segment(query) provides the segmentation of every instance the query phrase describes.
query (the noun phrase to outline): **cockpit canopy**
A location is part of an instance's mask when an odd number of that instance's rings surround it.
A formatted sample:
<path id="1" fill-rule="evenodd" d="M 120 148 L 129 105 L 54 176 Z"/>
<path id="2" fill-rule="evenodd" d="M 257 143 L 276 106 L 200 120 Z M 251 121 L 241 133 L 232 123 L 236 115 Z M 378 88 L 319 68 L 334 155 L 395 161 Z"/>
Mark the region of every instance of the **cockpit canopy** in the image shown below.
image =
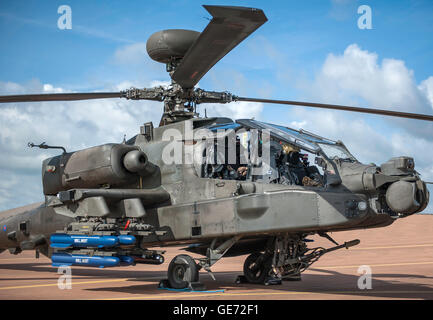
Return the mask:
<path id="1" fill-rule="evenodd" d="M 269 130 L 271 137 L 277 140 L 307 151 L 317 155 L 321 154 L 330 159 L 338 158 L 356 161 L 356 159 L 347 149 L 341 141 L 334 141 L 314 134 L 302 129 L 298 130 L 278 125 L 272 124 L 250 119 L 240 119 L 235 122 L 212 125 L 207 128 L 216 133 L 219 130 L 226 130 L 230 129 L 237 131 L 243 128 L 246 129 Z"/>
<path id="2" fill-rule="evenodd" d="M 244 119 L 233 121 L 228 118 L 223 121 L 213 121 L 201 127 L 207 131 L 206 137 L 211 137 L 211 139 L 196 139 L 197 145 L 196 159 L 204 159 L 195 162 L 196 173 L 203 178 L 234 179 L 256 182 L 311 186 L 322 186 L 329 180 L 327 176 L 337 176 L 334 161 L 345 161 L 354 162 L 358 161 L 350 153 L 342 142 L 324 138 L 304 130 L 298 130 L 282 126 L 250 119 Z M 202 136 L 202 132 L 198 136 Z"/>

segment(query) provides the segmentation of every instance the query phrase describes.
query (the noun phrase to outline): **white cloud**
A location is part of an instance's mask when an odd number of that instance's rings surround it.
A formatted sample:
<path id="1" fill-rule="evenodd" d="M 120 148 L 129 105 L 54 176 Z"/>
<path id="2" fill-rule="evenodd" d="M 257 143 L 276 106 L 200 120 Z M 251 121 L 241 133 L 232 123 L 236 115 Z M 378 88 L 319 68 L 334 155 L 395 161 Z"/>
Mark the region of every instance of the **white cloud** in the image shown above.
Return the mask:
<path id="1" fill-rule="evenodd" d="M 429 101 L 432 109 L 433 109 L 433 76 L 431 76 L 425 80 L 421 82 L 420 86 L 418 87 L 425 95 Z"/>
<path id="2" fill-rule="evenodd" d="M 44 84 L 43 87 L 43 92 L 46 93 L 63 93 L 66 91 L 62 88 L 57 88 L 50 84 Z"/>
<path id="3" fill-rule="evenodd" d="M 140 101 L 132 101 L 120 99 L 103 99 L 101 100 L 2 104 L 0 116 L 0 172 L 4 183 L 0 184 L 0 210 L 26 204 L 32 201 L 40 201 L 42 196 L 41 180 L 40 173 L 42 160 L 51 156 L 58 154 L 59 151 L 35 149 L 29 149 L 26 144 L 33 141 L 36 145 L 42 142 L 53 145 L 62 145 L 69 151 L 112 142 L 121 142 L 125 133 L 127 138 L 139 133 L 139 126 L 148 121 L 159 123 L 162 108 L 160 102 Z M 23 85 L 9 82 L 5 83 L 0 82 L 0 93 L 5 94 L 39 92 L 65 92 L 64 88 L 57 88 L 50 84 L 42 84 L 35 80 Z"/>
<path id="4" fill-rule="evenodd" d="M 289 126 L 292 128 L 297 129 L 306 128 L 304 127 L 308 124 L 307 123 L 304 119 L 304 121 L 294 121 L 290 122 Z"/>
<path id="5" fill-rule="evenodd" d="M 138 42 L 130 45 L 126 45 L 116 50 L 114 57 L 115 62 L 122 64 L 134 65 L 143 63 L 144 59 L 148 56 L 146 48 L 146 43 L 142 42 Z"/>
<path id="6" fill-rule="evenodd" d="M 424 92 L 417 87 L 412 70 L 408 70 L 403 61 L 394 59 L 384 59 L 379 64 L 377 54 L 362 50 L 355 44 L 352 44 L 347 47 L 343 55 L 339 55 L 329 54 L 316 80 L 314 88 L 316 94 L 330 102 L 336 102 L 344 100 L 353 100 L 355 98 L 360 98 L 370 104 L 386 109 L 411 112 L 426 113 L 431 112 L 431 107 Z M 427 82 L 424 87 L 428 87 Z"/>
<path id="7" fill-rule="evenodd" d="M 404 61 L 393 59 L 384 59 L 380 62 L 377 54 L 363 50 L 355 43 L 347 47 L 343 54 L 329 54 L 320 70 L 313 81 L 302 84 L 305 99 L 326 103 L 333 103 L 428 114 L 432 114 L 433 88 L 433 77 L 428 78 L 417 85 L 413 71 L 407 68 Z M 333 139 L 342 139 L 352 152 L 364 163 L 373 162 L 380 164 L 392 157 L 404 155 L 414 157 L 417 171 L 421 172 L 423 179 L 428 181 L 433 179 L 432 159 L 433 155 L 433 143 L 431 139 L 433 132 L 433 126 L 432 122 L 404 119 L 398 119 L 380 116 L 375 116 L 344 112 L 330 111 L 301 108 L 291 112 L 290 119 L 296 117 L 296 122 L 303 122 L 304 128 Z M 433 212 L 433 207 L 431 203 L 426 211 Z"/>
<path id="8" fill-rule="evenodd" d="M 206 108 L 208 117 L 220 116 L 221 117 L 226 117 L 234 119 L 249 119 L 253 118 L 258 119 L 263 109 L 263 103 L 256 103 L 246 102 L 240 101 L 242 102 L 234 102 L 227 104 L 205 104 L 199 106 L 201 115 L 204 116 L 204 109 Z"/>
<path id="9" fill-rule="evenodd" d="M 165 88 L 168 88 L 171 84 L 171 82 L 169 81 L 163 81 L 153 80 L 155 81 L 151 81 L 150 86 L 151 87 L 157 87 L 161 86 Z M 197 86 L 198 88 L 198 85 Z"/>

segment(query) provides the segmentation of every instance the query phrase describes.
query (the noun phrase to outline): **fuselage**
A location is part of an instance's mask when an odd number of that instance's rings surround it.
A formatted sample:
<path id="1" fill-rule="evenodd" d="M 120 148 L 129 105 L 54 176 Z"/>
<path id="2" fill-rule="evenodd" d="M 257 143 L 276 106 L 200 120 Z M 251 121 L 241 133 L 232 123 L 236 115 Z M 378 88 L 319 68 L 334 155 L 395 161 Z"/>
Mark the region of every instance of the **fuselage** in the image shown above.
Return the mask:
<path id="1" fill-rule="evenodd" d="M 204 152 L 209 145 L 197 131 L 204 128 L 212 134 L 222 127 L 235 128 L 239 137 L 240 129 L 252 130 L 260 122 L 242 121 L 237 124 L 228 119 L 213 118 L 189 120 L 153 129 L 151 136 L 139 134 L 125 144 L 119 145 L 110 144 L 52 158 L 45 161 L 43 166 L 45 202 L 15 209 L 0 213 L 0 249 L 10 249 L 12 253 L 18 253 L 22 250 L 38 250 L 50 256 L 49 241 L 51 234 L 65 229 L 69 224 L 92 216 L 100 220 L 133 221 L 152 226 L 152 231 L 140 234 L 141 247 L 208 242 L 216 238 L 224 239 L 236 236 L 247 238 L 261 238 L 282 233 L 301 234 L 388 226 L 398 217 L 387 205 L 386 192 L 389 186 L 401 180 L 401 176 L 393 175 L 393 168 L 384 167 L 383 172 L 376 165 L 363 165 L 353 158 L 331 160 L 321 150 L 320 143 L 346 153 L 351 156 L 343 144 L 293 130 L 287 132 L 300 135 L 293 141 L 280 130 L 270 136 L 270 163 L 267 169 L 258 176 L 237 174 L 254 169 L 249 165 L 231 164 L 239 171 L 228 174 L 226 165 L 209 162 L 209 150 L 203 159 Z M 303 148 L 317 157 L 320 168 L 306 165 L 299 161 L 299 154 L 295 164 L 289 164 L 291 153 L 284 148 L 289 145 L 297 152 Z M 170 149 L 180 147 L 173 144 L 176 139 L 182 150 L 180 161 L 174 159 L 170 164 L 165 157 Z M 411 205 L 409 215 L 427 205 L 428 191 L 421 203 Z M 409 171 L 403 178 L 409 186 L 420 180 Z M 124 174 L 113 155 L 119 155 L 130 173 Z M 174 139 L 167 139 L 166 133 L 176 129 L 181 135 Z M 139 154 L 145 154 L 147 165 L 140 169 Z M 117 183 L 116 174 L 125 176 L 127 180 Z M 187 135 L 188 126 L 193 129 L 192 136 Z M 237 153 L 243 136 L 237 140 Z M 110 179 L 110 183 L 101 184 L 105 179 Z M 189 153 L 184 151 L 193 145 Z M 96 180 L 99 188 L 92 185 Z M 245 150 L 252 150 L 249 145 Z M 403 202 L 396 205 L 407 205 Z"/>

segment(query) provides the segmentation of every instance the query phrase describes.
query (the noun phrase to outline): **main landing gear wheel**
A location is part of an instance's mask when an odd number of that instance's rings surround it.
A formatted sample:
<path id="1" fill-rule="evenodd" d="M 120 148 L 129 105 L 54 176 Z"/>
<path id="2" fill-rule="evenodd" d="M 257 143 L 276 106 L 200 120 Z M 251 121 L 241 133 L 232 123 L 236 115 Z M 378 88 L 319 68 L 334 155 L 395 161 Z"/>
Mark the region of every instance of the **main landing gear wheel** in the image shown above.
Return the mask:
<path id="1" fill-rule="evenodd" d="M 260 284 L 264 284 L 268 276 L 271 269 L 272 263 L 272 257 L 268 255 L 259 253 L 253 253 L 246 258 L 243 269 L 245 278 L 249 283 Z"/>
<path id="2" fill-rule="evenodd" d="M 177 255 L 170 263 L 168 269 L 168 281 L 171 288 L 177 289 L 181 289 L 188 288 L 190 284 L 194 282 L 198 282 L 199 276 L 199 269 L 193 258 L 187 255 Z"/>

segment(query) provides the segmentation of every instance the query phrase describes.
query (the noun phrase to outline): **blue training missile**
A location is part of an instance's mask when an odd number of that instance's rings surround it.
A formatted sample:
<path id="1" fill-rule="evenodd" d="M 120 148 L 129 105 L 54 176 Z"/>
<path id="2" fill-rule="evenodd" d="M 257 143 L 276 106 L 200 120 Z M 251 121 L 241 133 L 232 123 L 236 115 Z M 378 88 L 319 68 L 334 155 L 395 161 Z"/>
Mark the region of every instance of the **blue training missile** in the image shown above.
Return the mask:
<path id="1" fill-rule="evenodd" d="M 79 235 L 57 234 L 53 234 L 50 238 L 52 248 L 65 249 L 71 247 L 95 247 L 100 248 L 109 247 L 113 247 L 117 245 L 133 245 L 136 240 L 134 236 L 127 235 L 113 236 L 93 236 Z"/>
<path id="2" fill-rule="evenodd" d="M 52 266 L 58 267 L 61 266 L 67 266 L 76 265 L 98 267 L 102 268 L 105 267 L 114 267 L 120 265 L 120 260 L 118 257 L 110 256 L 92 256 L 82 255 L 63 253 L 53 253 L 51 257 L 52 261 Z"/>

